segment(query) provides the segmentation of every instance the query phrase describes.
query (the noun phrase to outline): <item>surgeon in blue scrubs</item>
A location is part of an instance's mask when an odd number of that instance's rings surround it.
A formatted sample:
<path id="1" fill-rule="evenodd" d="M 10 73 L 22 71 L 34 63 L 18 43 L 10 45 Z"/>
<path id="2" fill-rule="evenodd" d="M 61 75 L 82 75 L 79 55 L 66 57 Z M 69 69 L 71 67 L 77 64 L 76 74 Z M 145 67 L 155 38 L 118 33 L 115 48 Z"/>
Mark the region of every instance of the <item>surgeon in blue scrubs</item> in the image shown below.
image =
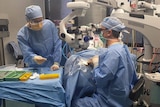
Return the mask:
<path id="1" fill-rule="evenodd" d="M 94 57 L 90 59 L 88 63 L 94 65 L 93 75 L 95 83 L 96 89 L 96 91 L 90 96 L 86 96 L 82 98 L 77 99 L 72 102 L 72 107 L 128 107 L 132 104 L 129 98 L 129 93 L 133 87 L 137 80 L 136 70 L 135 69 L 135 65 L 132 59 L 131 54 L 129 51 L 127 46 L 121 42 L 119 38 L 120 34 L 121 33 L 125 31 L 125 27 L 124 25 L 118 18 L 114 17 L 106 17 L 101 23 L 101 30 L 103 34 L 103 36 L 106 41 L 106 45 L 108 49 L 103 53 L 98 56 L 94 56 Z"/>
<path id="2" fill-rule="evenodd" d="M 61 48 L 62 42 L 59 37 L 58 34 L 58 30 L 53 22 L 47 19 L 44 19 L 42 13 L 41 7 L 36 5 L 32 5 L 27 7 L 26 6 L 25 15 L 27 22 L 27 24 L 22 27 L 19 31 L 17 35 L 18 43 L 23 54 L 24 62 L 30 67 L 49 67 L 52 69 L 50 70 L 55 70 L 59 69 L 59 65 L 61 60 L 62 52 Z"/>

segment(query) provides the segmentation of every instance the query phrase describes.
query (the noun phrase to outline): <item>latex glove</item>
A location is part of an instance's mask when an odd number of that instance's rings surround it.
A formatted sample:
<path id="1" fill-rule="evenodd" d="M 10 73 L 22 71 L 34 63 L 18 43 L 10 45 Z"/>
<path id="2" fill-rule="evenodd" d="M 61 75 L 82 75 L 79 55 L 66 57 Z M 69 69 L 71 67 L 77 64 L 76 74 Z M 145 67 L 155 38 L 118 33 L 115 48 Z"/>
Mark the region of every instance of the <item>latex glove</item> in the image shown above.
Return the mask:
<path id="1" fill-rule="evenodd" d="M 50 68 L 52 70 L 58 70 L 59 68 L 59 63 L 55 62 Z"/>
<path id="2" fill-rule="evenodd" d="M 98 66 L 99 61 L 99 57 L 100 56 L 96 55 L 95 56 L 88 60 L 88 65 L 92 65 L 94 68 Z"/>
<path id="3" fill-rule="evenodd" d="M 40 65 L 40 64 L 44 63 L 47 59 L 41 56 L 34 56 L 33 60 L 38 64 Z"/>

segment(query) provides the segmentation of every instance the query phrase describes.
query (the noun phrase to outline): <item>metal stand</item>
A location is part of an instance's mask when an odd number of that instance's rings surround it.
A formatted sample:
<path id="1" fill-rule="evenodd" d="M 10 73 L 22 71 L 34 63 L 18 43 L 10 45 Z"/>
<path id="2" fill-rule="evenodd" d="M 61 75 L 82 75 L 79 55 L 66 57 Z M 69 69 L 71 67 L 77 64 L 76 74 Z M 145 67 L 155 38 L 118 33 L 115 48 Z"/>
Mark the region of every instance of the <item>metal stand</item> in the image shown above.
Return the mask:
<path id="1" fill-rule="evenodd" d="M 0 66 L 3 65 L 5 65 L 5 60 L 4 51 L 3 38 L 0 38 L 0 45 L 1 43 L 0 48 Z"/>

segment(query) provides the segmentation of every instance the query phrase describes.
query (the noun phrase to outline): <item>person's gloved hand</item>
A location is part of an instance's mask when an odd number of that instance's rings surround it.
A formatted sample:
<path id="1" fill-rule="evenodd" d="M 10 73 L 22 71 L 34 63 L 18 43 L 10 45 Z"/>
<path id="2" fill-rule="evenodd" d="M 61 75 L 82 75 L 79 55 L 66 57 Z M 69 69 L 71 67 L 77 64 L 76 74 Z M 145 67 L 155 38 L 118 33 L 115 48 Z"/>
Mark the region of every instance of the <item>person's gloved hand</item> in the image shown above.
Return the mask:
<path id="1" fill-rule="evenodd" d="M 50 68 L 52 70 L 58 70 L 59 68 L 59 63 L 55 62 Z"/>
<path id="2" fill-rule="evenodd" d="M 44 63 L 47 59 L 41 56 L 34 56 L 33 59 L 37 64 L 40 64 Z"/>
<path id="3" fill-rule="evenodd" d="M 99 57 L 100 56 L 96 55 L 95 56 L 88 60 L 88 65 L 92 65 L 94 68 L 98 66 L 99 61 Z"/>

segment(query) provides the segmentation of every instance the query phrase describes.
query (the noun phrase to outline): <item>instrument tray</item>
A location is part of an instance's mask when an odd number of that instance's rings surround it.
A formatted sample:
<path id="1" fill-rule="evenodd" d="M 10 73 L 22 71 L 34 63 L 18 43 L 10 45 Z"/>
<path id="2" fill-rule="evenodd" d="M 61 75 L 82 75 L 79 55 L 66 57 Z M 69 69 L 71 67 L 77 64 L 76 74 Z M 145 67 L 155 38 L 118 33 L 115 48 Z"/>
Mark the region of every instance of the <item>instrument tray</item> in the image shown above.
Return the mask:
<path id="1" fill-rule="evenodd" d="M 27 71 L 12 71 L 12 73 L 8 74 L 10 75 L 5 76 L 4 80 L 7 81 L 19 81 L 19 78 Z"/>
<path id="2" fill-rule="evenodd" d="M 0 81 L 3 81 L 5 77 L 11 73 L 13 71 L 0 71 Z"/>

